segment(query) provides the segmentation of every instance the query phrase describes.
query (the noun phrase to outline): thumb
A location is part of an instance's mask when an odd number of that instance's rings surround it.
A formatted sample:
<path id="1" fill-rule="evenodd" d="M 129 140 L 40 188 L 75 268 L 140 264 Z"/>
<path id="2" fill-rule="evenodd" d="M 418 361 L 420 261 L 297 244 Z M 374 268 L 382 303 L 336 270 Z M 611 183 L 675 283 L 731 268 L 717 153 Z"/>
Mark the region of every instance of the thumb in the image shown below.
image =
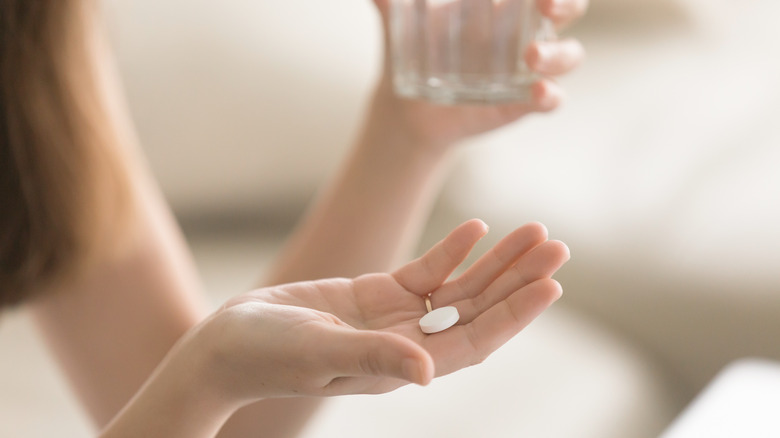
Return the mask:
<path id="1" fill-rule="evenodd" d="M 371 376 L 396 378 L 422 385 L 426 385 L 432 380 L 434 372 L 433 360 L 424 349 L 412 341 L 400 335 L 384 332 L 346 328 L 340 328 L 338 340 L 327 347 L 330 362 L 336 369 L 337 373 L 347 376 Z"/>

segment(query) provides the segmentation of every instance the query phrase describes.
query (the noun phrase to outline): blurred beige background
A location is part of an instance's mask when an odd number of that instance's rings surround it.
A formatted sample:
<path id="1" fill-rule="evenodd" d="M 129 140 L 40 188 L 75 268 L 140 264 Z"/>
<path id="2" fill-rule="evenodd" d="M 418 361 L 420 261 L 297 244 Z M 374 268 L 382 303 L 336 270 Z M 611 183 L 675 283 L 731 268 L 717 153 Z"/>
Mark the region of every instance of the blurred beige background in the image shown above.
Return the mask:
<path id="1" fill-rule="evenodd" d="M 481 217 L 491 225 L 491 233 L 478 252 L 515 226 L 535 219 L 548 225 L 552 237 L 567 241 L 574 257 L 558 276 L 566 295 L 547 314 L 482 365 L 439 380 L 428 388 L 406 388 L 381 397 L 346 397 L 333 400 L 307 431 L 306 437 L 409 436 L 486 437 L 655 437 L 723 366 L 742 356 L 780 357 L 780 214 L 780 61 L 776 47 L 780 6 L 775 0 L 594 0 L 589 15 L 568 33 L 581 38 L 590 54 L 585 66 L 562 81 L 570 97 L 557 113 L 533 117 L 465 144 L 425 234 L 423 248 L 444 235 L 449 228 L 470 217 Z M 369 0 L 221 1 L 164 0 L 103 0 L 133 114 L 152 167 L 185 227 L 214 304 L 248 288 L 259 277 L 308 201 L 349 146 L 377 72 L 380 42 L 376 18 Z M 0 436 L 89 436 L 90 429 L 37 340 L 24 313 L 11 313 L 0 318 Z"/>

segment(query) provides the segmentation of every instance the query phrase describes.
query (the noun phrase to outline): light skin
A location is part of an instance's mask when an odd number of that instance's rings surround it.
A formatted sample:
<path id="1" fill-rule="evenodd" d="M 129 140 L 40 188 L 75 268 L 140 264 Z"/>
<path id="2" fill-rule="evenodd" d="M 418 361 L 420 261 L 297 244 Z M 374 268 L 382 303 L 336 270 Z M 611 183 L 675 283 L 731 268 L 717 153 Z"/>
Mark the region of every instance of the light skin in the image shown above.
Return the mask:
<path id="1" fill-rule="evenodd" d="M 479 363 L 521 330 L 561 295 L 560 284 L 549 278 L 568 258 L 568 249 L 559 241 L 548 241 L 546 230 L 539 224 L 528 224 L 506 237 L 460 276 L 446 280 L 488 230 L 483 222 L 475 220 L 464 223 L 422 257 L 389 274 L 368 274 L 352 279 L 342 278 L 294 283 L 255 290 L 235 298 L 185 336 L 169 354 L 146 386 L 104 432 L 103 437 L 140 436 L 212 437 L 235 408 L 262 398 L 300 395 L 317 396 L 389 392 L 410 382 L 426 385 L 433 378 Z M 436 304 L 457 306 L 462 316 L 457 325 L 437 334 L 425 335 L 417 323 L 426 311 L 424 299 L 428 294 Z M 149 419 L 155 411 L 169 413 Z"/>
<path id="2" fill-rule="evenodd" d="M 112 110 L 116 125 L 116 145 L 128 154 L 127 164 L 139 208 L 123 241 L 132 242 L 123 252 L 107 257 L 76 283 L 60 286 L 29 306 L 42 333 L 90 416 L 100 429 L 108 424 L 146 381 L 172 346 L 208 315 L 200 292 L 202 287 L 183 239 L 145 164 L 133 133 L 115 73 L 104 67 L 112 65 L 107 49 L 95 48 L 94 61 L 103 78 L 102 86 L 107 104 Z M 409 255 L 417 240 L 440 183 L 450 151 L 462 139 L 502 126 L 532 112 L 552 110 L 560 104 L 563 93 L 550 78 L 536 83 L 531 103 L 504 106 L 444 107 L 394 97 L 386 64 L 372 99 L 362 131 L 340 171 L 319 196 L 281 254 L 264 284 L 270 285 L 334 277 L 355 278 L 366 272 L 389 272 Z M 254 399 L 265 398 L 235 412 L 218 436 L 254 436 L 261 430 L 266 437 L 294 437 L 322 400 L 318 397 L 266 398 L 258 392 Z M 584 52 L 577 42 L 563 40 L 529 48 L 526 56 L 533 68 L 552 77 L 566 73 L 580 62 Z M 562 27 L 583 14 L 587 3 L 578 0 L 540 1 L 540 9 Z M 459 306 L 466 321 L 474 313 L 468 297 L 437 291 L 433 298 L 435 308 L 453 302 Z M 186 373 L 174 375 L 161 366 L 149 382 L 169 379 L 172 386 L 182 388 Z M 227 418 L 238 406 L 209 406 Z M 148 423 L 177 415 L 162 416 L 153 410 L 146 411 Z M 449 368 L 429 350 L 437 373 Z M 250 306 L 268 306 L 259 290 Z M 169 396 L 192 401 L 183 391 L 172 390 Z M 533 252 L 558 244 L 538 241 Z M 377 1 L 378 10 L 386 17 L 386 1 Z M 147 389 L 155 386 L 149 383 L 140 394 L 151 394 Z M 481 296 L 502 296 L 486 290 Z M 181 409 L 190 411 L 184 402 Z"/>

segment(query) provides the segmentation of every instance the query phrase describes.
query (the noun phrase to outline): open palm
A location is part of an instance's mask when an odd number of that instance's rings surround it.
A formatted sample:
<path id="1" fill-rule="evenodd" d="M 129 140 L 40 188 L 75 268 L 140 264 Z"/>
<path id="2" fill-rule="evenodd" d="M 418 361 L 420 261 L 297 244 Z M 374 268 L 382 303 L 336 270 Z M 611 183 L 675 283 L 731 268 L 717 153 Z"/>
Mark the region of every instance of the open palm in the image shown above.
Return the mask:
<path id="1" fill-rule="evenodd" d="M 528 224 L 509 234 L 454 280 L 446 280 L 463 261 L 476 243 L 487 231 L 485 224 L 477 219 L 463 224 L 421 257 L 391 274 L 369 274 L 353 279 L 334 279 L 297 283 L 256 290 L 231 300 L 227 307 L 250 302 L 285 306 L 286 310 L 296 312 L 290 324 L 290 335 L 319 337 L 322 341 L 306 348 L 336 348 L 338 338 L 324 335 L 331 329 L 341 334 L 345 330 L 382 335 L 374 342 L 366 345 L 366 354 L 359 357 L 357 369 L 365 368 L 365 372 L 345 373 L 329 379 L 323 390 L 324 394 L 386 392 L 408 383 L 381 372 L 387 367 L 383 362 L 413 357 L 419 370 L 417 377 L 408 379 L 426 384 L 431 379 L 480 362 L 517 333 L 560 296 L 560 285 L 549 277 L 568 259 L 568 249 L 560 241 L 548 241 L 546 229 L 539 223 Z M 434 308 L 455 305 L 461 316 L 457 325 L 440 333 L 426 336 L 417 323 L 426 312 L 425 299 L 429 294 Z M 298 333 L 301 326 L 316 333 Z"/>

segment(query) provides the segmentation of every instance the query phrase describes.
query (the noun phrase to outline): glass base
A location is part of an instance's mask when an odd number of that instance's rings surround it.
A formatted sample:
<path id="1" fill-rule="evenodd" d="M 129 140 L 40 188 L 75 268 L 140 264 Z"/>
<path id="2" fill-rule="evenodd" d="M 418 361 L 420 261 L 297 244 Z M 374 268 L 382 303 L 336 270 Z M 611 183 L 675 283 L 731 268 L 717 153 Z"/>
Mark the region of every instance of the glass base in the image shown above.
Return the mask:
<path id="1" fill-rule="evenodd" d="M 466 83 L 455 81 L 449 81 L 445 82 L 434 77 L 424 81 L 396 76 L 394 84 L 396 94 L 401 97 L 411 99 L 423 99 L 438 104 L 445 105 L 468 104 L 483 104 L 487 105 L 494 104 L 527 102 L 531 100 L 531 85 L 535 82 L 535 78 L 527 78 L 521 81 L 512 83 L 488 81 L 470 81 Z"/>

